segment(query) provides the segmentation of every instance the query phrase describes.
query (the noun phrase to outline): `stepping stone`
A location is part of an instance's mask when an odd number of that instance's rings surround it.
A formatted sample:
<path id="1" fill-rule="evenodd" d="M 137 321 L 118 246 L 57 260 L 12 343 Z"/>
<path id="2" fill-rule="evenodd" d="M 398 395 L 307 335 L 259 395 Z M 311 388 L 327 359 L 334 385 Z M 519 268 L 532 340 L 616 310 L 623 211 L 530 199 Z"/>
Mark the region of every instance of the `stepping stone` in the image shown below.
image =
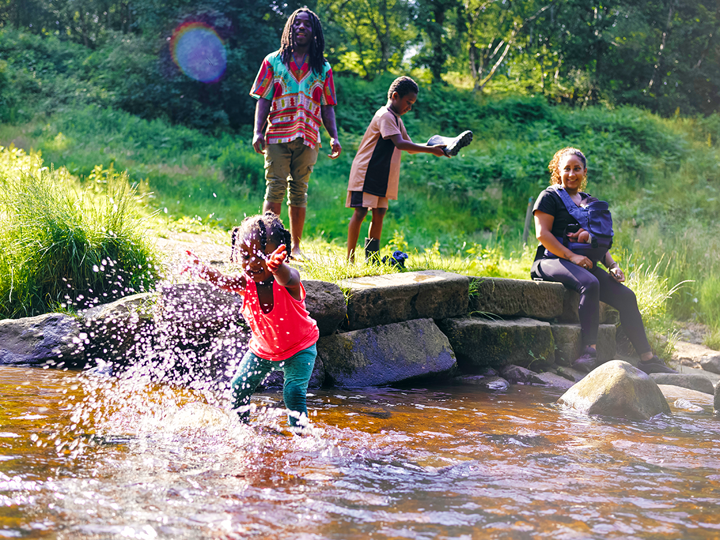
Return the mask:
<path id="1" fill-rule="evenodd" d="M 527 318 L 506 321 L 485 319 L 473 317 L 443 319 L 437 323 L 448 337 L 458 360 L 458 364 L 464 371 L 477 372 L 482 368 L 487 366 L 498 368 L 511 364 L 527 368 L 547 366 L 553 362 L 555 345 L 550 323 Z"/>
<path id="2" fill-rule="evenodd" d="M 428 270 L 350 279 L 340 282 L 340 287 L 349 289 L 349 298 L 347 308 L 347 320 L 343 328 L 353 330 L 423 318 L 440 319 L 465 315 L 468 309 L 468 297 L 469 281 L 468 277 L 442 271 Z"/>
<path id="3" fill-rule="evenodd" d="M 580 324 L 552 324 L 551 326 L 556 348 L 555 353 L 555 359 L 556 363 L 562 366 L 571 366 L 573 361 L 580 355 L 582 349 L 580 328 Z M 616 338 L 616 329 L 615 325 L 609 324 L 601 324 L 599 327 L 597 349 L 599 362 L 602 363 L 615 359 L 617 351 Z"/>
<path id="4" fill-rule="evenodd" d="M 336 334 L 320 338 L 318 345 L 318 357 L 324 365 L 326 382 L 331 385 L 350 388 L 385 385 L 422 379 L 435 381 L 451 375 L 456 367 L 456 359 L 448 340 L 431 319 L 419 319 Z"/>
<path id="5" fill-rule="evenodd" d="M 472 277 L 470 286 L 473 293 L 469 302 L 469 313 L 490 314 L 501 317 L 527 317 L 542 320 L 552 320 L 562 315 L 566 289 L 562 284 L 558 283 L 514 279 L 496 278 Z"/>

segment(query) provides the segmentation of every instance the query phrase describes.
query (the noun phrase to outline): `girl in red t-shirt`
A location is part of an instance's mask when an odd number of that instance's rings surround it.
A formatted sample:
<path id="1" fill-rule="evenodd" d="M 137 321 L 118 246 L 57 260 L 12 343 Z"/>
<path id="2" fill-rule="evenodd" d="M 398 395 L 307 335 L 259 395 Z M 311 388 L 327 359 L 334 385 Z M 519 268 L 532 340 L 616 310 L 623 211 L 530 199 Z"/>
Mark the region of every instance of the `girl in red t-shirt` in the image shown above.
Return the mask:
<path id="1" fill-rule="evenodd" d="M 286 406 L 290 411 L 288 419 L 291 426 L 301 426 L 307 423 L 306 393 L 316 356 L 316 344 L 319 334 L 316 322 L 310 317 L 305 305 L 305 290 L 301 282 L 299 272 L 285 263 L 290 247 L 290 235 L 277 215 L 267 211 L 264 215 L 246 218 L 232 233 L 231 262 L 235 262 L 237 254 L 243 269 L 243 275 L 226 275 L 204 264 L 189 250 L 190 263 L 187 270 L 224 290 L 243 295 L 242 313 L 251 329 L 249 347 L 231 383 L 234 401 L 233 407 L 244 421 L 248 419 L 250 398 L 258 385 L 271 370 L 281 370 L 285 373 L 283 395 Z"/>

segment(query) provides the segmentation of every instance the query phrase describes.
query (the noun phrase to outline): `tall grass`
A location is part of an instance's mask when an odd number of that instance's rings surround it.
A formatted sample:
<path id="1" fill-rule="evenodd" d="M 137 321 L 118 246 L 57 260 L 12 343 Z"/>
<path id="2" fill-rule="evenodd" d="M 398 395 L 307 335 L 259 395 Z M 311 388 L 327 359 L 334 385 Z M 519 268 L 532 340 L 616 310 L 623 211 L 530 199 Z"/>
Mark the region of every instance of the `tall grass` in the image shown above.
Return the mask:
<path id="1" fill-rule="evenodd" d="M 64 169 L 52 170 L 44 167 L 38 155 L 28 155 L 17 148 L 0 148 L 0 290 L 0 317 L 12 318 L 36 315 L 57 309 L 75 310 L 110 301 L 122 296 L 144 290 L 157 281 L 159 270 L 157 259 L 140 230 L 141 222 L 134 191 L 129 185 L 126 177 L 111 170 L 95 169 L 88 179 L 88 189 L 81 190 L 72 176 Z"/>

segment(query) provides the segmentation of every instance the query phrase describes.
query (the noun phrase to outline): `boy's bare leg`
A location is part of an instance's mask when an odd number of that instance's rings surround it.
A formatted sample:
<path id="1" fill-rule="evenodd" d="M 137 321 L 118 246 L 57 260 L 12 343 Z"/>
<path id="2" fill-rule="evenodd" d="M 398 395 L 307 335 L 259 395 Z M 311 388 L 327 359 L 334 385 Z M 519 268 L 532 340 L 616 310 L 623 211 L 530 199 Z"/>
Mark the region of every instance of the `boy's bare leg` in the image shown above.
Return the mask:
<path id="1" fill-rule="evenodd" d="M 263 206 L 263 214 L 268 211 L 271 211 L 277 215 L 280 216 L 281 208 L 281 203 L 275 203 L 265 200 Z"/>
<path id="2" fill-rule="evenodd" d="M 291 255 L 299 258 L 302 254 L 300 248 L 300 241 L 302 236 L 306 214 L 306 207 L 290 206 L 289 209 L 289 215 L 291 239 Z"/>
<path id="3" fill-rule="evenodd" d="M 354 257 L 358 239 L 359 239 L 360 231 L 362 224 L 367 214 L 368 210 L 367 208 L 355 208 L 348 227 L 348 235 L 347 258 L 349 262 L 354 263 Z"/>
<path id="4" fill-rule="evenodd" d="M 374 239 L 380 240 L 382 231 L 384 217 L 386 213 L 387 209 L 385 208 L 372 208 L 372 220 L 369 228 L 368 237 Z"/>

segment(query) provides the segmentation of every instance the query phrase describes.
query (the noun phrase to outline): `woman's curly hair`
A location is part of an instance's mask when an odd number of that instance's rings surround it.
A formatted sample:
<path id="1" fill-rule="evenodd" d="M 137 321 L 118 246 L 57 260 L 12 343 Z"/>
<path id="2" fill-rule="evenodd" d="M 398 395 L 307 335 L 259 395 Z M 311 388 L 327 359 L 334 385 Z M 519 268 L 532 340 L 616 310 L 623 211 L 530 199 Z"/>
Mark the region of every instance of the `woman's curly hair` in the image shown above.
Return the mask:
<path id="1" fill-rule="evenodd" d="M 579 149 L 571 147 L 566 147 L 556 152 L 553 157 L 548 166 L 548 168 L 551 174 L 550 185 L 562 184 L 559 167 L 561 160 L 569 155 L 575 155 L 583 162 L 583 166 L 587 169 L 587 160 L 583 153 Z M 585 191 L 587 184 L 587 175 L 583 180 L 580 187 L 580 191 Z"/>
<path id="2" fill-rule="evenodd" d="M 295 46 L 295 37 L 293 31 L 293 24 L 298 13 L 303 12 L 307 13 L 310 19 L 313 35 L 313 39 L 310 45 L 308 58 L 308 62 L 312 70 L 318 74 L 322 74 L 325 63 L 324 51 L 325 43 L 323 30 L 318 17 L 314 12 L 307 8 L 300 8 L 291 14 L 286 23 L 281 38 L 280 54 L 283 62 L 286 66 L 289 66 Z"/>
<path id="3" fill-rule="evenodd" d="M 271 243 L 278 246 L 285 245 L 288 256 L 291 249 L 290 243 L 291 239 L 290 232 L 284 228 L 283 224 L 279 217 L 271 211 L 267 211 L 262 215 L 251 216 L 244 219 L 240 226 L 233 228 L 232 233 L 230 262 L 235 262 L 235 255 L 239 248 L 239 243 L 251 238 L 258 238 L 263 253 L 266 253 L 267 244 Z"/>

